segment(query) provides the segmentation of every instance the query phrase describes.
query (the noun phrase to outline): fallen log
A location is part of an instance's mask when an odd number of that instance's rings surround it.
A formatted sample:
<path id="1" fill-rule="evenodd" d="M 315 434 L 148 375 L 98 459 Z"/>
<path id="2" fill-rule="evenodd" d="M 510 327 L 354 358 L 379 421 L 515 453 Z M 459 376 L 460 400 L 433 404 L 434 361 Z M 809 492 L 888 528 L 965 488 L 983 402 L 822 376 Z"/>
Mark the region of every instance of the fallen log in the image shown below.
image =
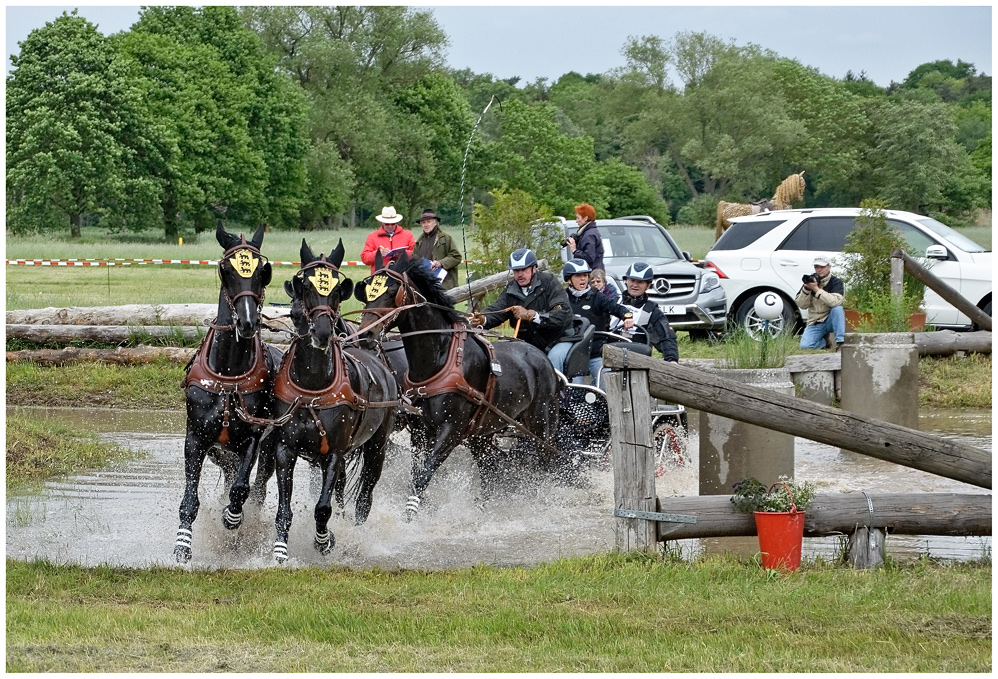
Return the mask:
<path id="1" fill-rule="evenodd" d="M 892 252 L 891 259 L 899 259 L 903 261 L 905 271 L 938 294 L 943 299 L 955 307 L 969 318 L 981 330 L 992 331 L 992 319 L 972 301 L 963 296 L 959 292 L 911 257 L 901 249 L 896 249 Z"/>
<path id="2" fill-rule="evenodd" d="M 37 343 L 54 342 L 67 343 L 75 341 L 89 341 L 116 344 L 131 342 L 146 337 L 161 339 L 177 339 L 181 337 L 186 341 L 198 341 L 206 334 L 207 328 L 195 326 L 165 326 L 161 325 L 141 326 L 116 325 L 106 326 L 78 325 L 13 325 L 7 324 L 6 329 L 7 339 L 14 338 Z M 287 334 L 261 329 L 261 336 L 266 342 L 279 343 L 287 341 Z"/>
<path id="3" fill-rule="evenodd" d="M 153 326 L 158 325 L 201 326 L 214 319 L 217 312 L 217 304 L 174 304 L 154 305 L 132 304 L 132 305 L 85 307 L 51 307 L 29 310 L 7 310 L 6 315 L 6 325 L 79 325 L 108 326 L 120 325 Z M 280 320 L 289 316 L 289 307 L 265 306 L 261 313 L 268 319 Z"/>
<path id="4" fill-rule="evenodd" d="M 991 454 L 962 443 L 801 399 L 738 383 L 705 371 L 640 355 L 609 345 L 603 348 L 604 366 L 616 370 L 628 368 L 648 371 L 649 389 L 652 396 L 674 403 L 849 450 L 981 487 L 991 489 Z"/>
<path id="5" fill-rule="evenodd" d="M 8 351 L 6 357 L 7 362 L 28 361 L 42 365 L 64 365 L 83 362 L 96 362 L 123 365 L 136 365 L 153 363 L 163 360 L 186 364 L 196 349 L 189 348 L 140 346 L 131 348 L 99 349 L 72 347 L 56 349 Z"/>
<path id="6" fill-rule="evenodd" d="M 503 271 L 478 280 L 474 280 L 469 284 L 460 285 L 448 291 L 447 295 L 455 304 L 466 301 L 472 298 L 478 298 L 490 291 L 504 287 L 510 279 L 509 271 Z M 538 261 L 538 268 L 543 271 L 547 270 L 548 264 L 546 258 Z"/>
<path id="7" fill-rule="evenodd" d="M 889 533 L 913 535 L 984 536 L 992 533 L 992 496 L 988 494 L 958 493 L 870 494 L 870 503 L 862 492 L 817 494 L 805 514 L 805 537 L 851 534 L 859 527 L 886 529 Z M 663 513 L 697 516 L 697 523 L 680 523 L 658 522 L 658 541 L 694 538 L 747 536 L 757 535 L 753 514 L 735 511 L 729 496 L 658 497 L 658 511 Z"/>
<path id="8" fill-rule="evenodd" d="M 914 333 L 914 339 L 919 355 L 943 356 L 954 354 L 958 352 L 992 354 L 992 332 L 985 330 L 970 332 L 958 332 L 950 330 L 942 330 L 933 332 L 919 333 Z"/>

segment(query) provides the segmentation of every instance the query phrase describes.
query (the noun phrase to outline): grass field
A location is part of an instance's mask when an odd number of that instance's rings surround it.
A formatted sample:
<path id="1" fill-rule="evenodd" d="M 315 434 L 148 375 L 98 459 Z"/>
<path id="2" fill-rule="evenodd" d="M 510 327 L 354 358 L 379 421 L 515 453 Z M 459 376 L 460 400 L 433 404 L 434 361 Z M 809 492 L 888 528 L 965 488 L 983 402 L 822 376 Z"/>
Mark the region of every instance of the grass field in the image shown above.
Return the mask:
<path id="1" fill-rule="evenodd" d="M 211 303 L 217 302 L 217 276 L 214 267 L 205 265 L 150 264 L 112 267 L 64 267 L 7 265 L 6 270 L 6 309 L 30 309 L 50 307 L 138 304 Z M 172 243 L 156 242 L 153 234 L 131 235 L 112 235 L 93 228 L 85 229 L 82 241 L 74 242 L 60 235 L 6 238 L 6 259 L 95 259 L 105 261 L 117 259 L 161 259 L 214 260 L 221 254 L 213 233 L 203 233 L 196 242 L 185 242 L 182 246 Z M 330 252 L 342 237 L 346 253 L 344 261 L 358 261 L 368 231 L 364 229 L 344 229 L 336 231 L 281 231 L 265 234 L 262 251 L 272 261 L 297 262 L 303 236 L 314 252 Z M 690 252 L 695 259 L 703 258 L 714 241 L 712 227 L 674 226 L 669 230 L 682 249 Z M 285 304 L 289 302 L 282 285 L 298 270 L 294 265 L 277 265 L 267 292 L 269 302 Z M 987 248 L 991 247 L 991 227 L 967 227 L 960 231 Z M 366 266 L 351 266 L 344 269 L 347 276 L 359 281 L 370 272 Z M 361 304 L 351 299 L 342 307 L 347 311 L 359 308 Z M 473 233 L 467 233 L 468 250 L 473 248 Z M 462 267 L 459 278 L 464 283 L 466 273 Z"/>
<path id="2" fill-rule="evenodd" d="M 709 557 L 690 563 L 659 556 L 632 554 L 584 557 L 526 568 L 477 568 L 437 572 L 302 568 L 229 571 L 59 567 L 44 563 L 7 562 L 6 663 L 7 672 L 285 672 L 991 672 L 991 564 L 937 565 L 926 561 L 869 572 L 816 563 L 786 577 L 732 557 Z"/>

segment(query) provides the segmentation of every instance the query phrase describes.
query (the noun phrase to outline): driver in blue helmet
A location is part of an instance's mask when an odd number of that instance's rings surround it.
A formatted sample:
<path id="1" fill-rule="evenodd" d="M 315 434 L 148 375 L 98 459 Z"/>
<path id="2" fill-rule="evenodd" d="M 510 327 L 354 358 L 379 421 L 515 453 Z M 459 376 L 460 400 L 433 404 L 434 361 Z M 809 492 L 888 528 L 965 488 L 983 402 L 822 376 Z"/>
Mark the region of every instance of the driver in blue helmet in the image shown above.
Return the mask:
<path id="1" fill-rule="evenodd" d="M 565 359 L 573 343 L 568 340 L 572 324 L 573 314 L 566 292 L 554 275 L 539 271 L 536 255 L 529 248 L 515 250 L 510 256 L 508 267 L 513 278 L 495 301 L 480 313 L 472 314 L 471 321 L 472 325 L 489 329 L 508 321 L 512 324 L 520 320 L 518 337 L 546 352 L 555 368 L 562 372 Z"/>
<path id="2" fill-rule="evenodd" d="M 643 262 L 635 262 L 629 267 L 624 275 L 625 290 L 622 295 L 621 304 L 633 312 L 634 327 L 626 333 L 631 335 L 634 341 L 645 342 L 659 350 L 666 362 L 679 362 L 678 346 L 676 335 L 658 304 L 648 298 L 647 291 L 653 282 L 653 271 L 651 266 Z M 610 328 L 617 333 L 623 324 L 619 322 Z"/>

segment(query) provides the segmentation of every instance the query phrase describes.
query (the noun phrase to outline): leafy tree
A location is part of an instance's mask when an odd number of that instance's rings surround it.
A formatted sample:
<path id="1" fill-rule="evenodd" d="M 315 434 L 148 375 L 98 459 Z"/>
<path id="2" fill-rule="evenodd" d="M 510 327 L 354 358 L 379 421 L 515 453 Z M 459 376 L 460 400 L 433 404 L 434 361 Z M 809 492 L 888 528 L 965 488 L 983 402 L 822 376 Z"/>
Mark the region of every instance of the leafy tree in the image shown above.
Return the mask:
<path id="1" fill-rule="evenodd" d="M 956 127 L 942 104 L 927 104 L 900 100 L 879 103 L 871 112 L 874 145 L 867 160 L 878 196 L 895 209 L 903 209 L 923 214 L 932 209 L 939 209 L 944 202 L 943 189 L 951 170 L 964 154 L 955 141 Z"/>
<path id="2" fill-rule="evenodd" d="M 274 71 L 274 58 L 266 54 L 258 35 L 244 28 L 235 7 L 201 7 L 146 7 L 139 21 L 122 41 L 142 71 L 163 120 L 175 122 L 172 169 L 163 168 L 167 181 L 163 204 L 168 236 L 176 232 L 179 215 L 186 214 L 199 229 L 210 225 L 215 212 L 224 210 L 228 219 L 289 226 L 297 222 L 299 208 L 307 193 L 307 147 L 305 95 L 286 77 Z"/>
<path id="3" fill-rule="evenodd" d="M 317 175 L 318 166 L 311 164 L 312 196 L 321 200 L 308 206 L 302 217 L 322 214 L 325 209 L 346 209 L 328 198 L 350 192 L 355 202 L 371 205 L 383 204 L 394 196 L 412 195 L 411 177 L 430 166 L 414 155 L 417 148 L 425 148 L 433 136 L 432 130 L 422 129 L 420 121 L 396 106 L 399 91 L 413 86 L 430 73 L 443 70 L 442 50 L 447 40 L 430 13 L 400 6 L 293 6 L 261 7 L 251 6 L 240 9 L 244 22 L 260 35 L 266 48 L 276 55 L 281 70 L 293 76 L 308 95 L 310 112 L 310 135 L 313 145 L 325 145 L 323 155 L 335 147 L 339 154 L 343 170 L 332 175 Z M 342 186 L 324 189 L 314 185 L 337 178 L 345 182 Z M 385 177 L 386 170 L 395 176 L 396 183 Z M 399 165 L 409 166 L 407 171 L 398 172 Z"/>
<path id="4" fill-rule="evenodd" d="M 142 176 L 127 176 L 136 152 L 146 146 L 139 103 L 108 41 L 89 22 L 73 13 L 64 15 L 32 32 L 22 44 L 20 54 L 11 57 L 13 69 L 7 80 L 7 133 L 6 142 L 8 226 L 13 232 L 69 226 L 71 237 L 78 238 L 85 213 L 108 214 L 108 206 L 129 204 L 129 209 L 140 214 L 147 211 L 154 187 Z M 125 146 L 125 137 L 131 135 L 132 148 Z M 133 192 L 126 202 L 126 191 Z"/>
<path id="5" fill-rule="evenodd" d="M 491 206 L 476 203 L 474 209 L 475 230 L 472 237 L 477 244 L 472 258 L 487 262 L 481 267 L 482 273 L 494 273 L 504 270 L 510 253 L 517 249 L 527 247 L 533 249 L 538 259 L 546 259 L 550 262 L 560 261 L 560 242 L 565 236 L 560 226 L 546 229 L 541 226 L 553 220 L 551 208 L 537 202 L 532 196 L 522 190 L 499 187 L 490 192 Z"/>
<path id="6" fill-rule="evenodd" d="M 493 186 L 505 185 L 524 191 L 562 215 L 571 215 L 576 204 L 587 202 L 594 206 L 598 213 L 605 214 L 608 204 L 608 191 L 600 180 L 600 173 L 594 158 L 592 138 L 587 137 L 571 138 L 561 133 L 556 120 L 556 108 L 549 104 L 537 104 L 532 106 L 513 100 L 504 105 L 502 116 L 502 138 L 491 144 L 497 172 L 492 181 Z"/>
<path id="7" fill-rule="evenodd" d="M 628 215 L 648 215 L 654 217 L 661 224 L 669 224 L 670 218 L 668 206 L 641 171 L 625 164 L 618 159 L 613 158 L 598 166 L 600 181 L 606 188 L 608 193 L 607 216 L 618 217 Z"/>

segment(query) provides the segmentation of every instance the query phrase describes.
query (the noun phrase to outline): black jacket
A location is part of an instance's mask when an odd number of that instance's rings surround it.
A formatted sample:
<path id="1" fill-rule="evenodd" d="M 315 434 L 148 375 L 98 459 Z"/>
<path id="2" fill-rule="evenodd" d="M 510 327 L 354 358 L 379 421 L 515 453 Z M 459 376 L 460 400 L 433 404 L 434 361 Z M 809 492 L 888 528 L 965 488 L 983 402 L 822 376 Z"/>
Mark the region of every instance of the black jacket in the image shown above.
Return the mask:
<path id="1" fill-rule="evenodd" d="M 574 314 L 585 318 L 591 322 L 597 331 L 605 332 L 609 330 L 610 315 L 624 320 L 625 315 L 632 313 L 630 309 L 612 301 L 601 292 L 591 287 L 585 294 L 577 297 L 569 290 L 565 289 Z M 601 351 L 606 340 L 605 336 L 595 334 L 591 346 L 590 357 L 593 358 L 601 355 Z"/>
<path id="2" fill-rule="evenodd" d="M 584 260 L 589 264 L 591 269 L 605 269 L 603 260 L 604 252 L 601 235 L 598 230 L 595 221 L 590 221 L 578 229 L 574 236 L 576 243 L 576 249 L 572 256 Z"/>
<path id="3" fill-rule="evenodd" d="M 511 281 L 499 296 L 495 302 L 482 311 L 486 320 L 484 325 L 486 329 L 495 327 L 507 321 L 515 325 L 513 313 L 504 310 L 512 306 L 521 306 L 539 313 L 539 323 L 532 321 L 523 321 L 520 327 L 519 338 L 545 351 L 565 336 L 571 325 L 573 314 L 566 292 L 555 276 L 546 272 L 536 271 L 531 286 L 525 296 L 515 280 Z"/>
<path id="4" fill-rule="evenodd" d="M 646 336 L 649 344 L 661 352 L 665 361 L 679 361 L 677 338 L 666 317 L 658 305 L 649 299 L 647 293 L 635 299 L 624 291 L 620 304 L 633 309 L 634 313 L 635 330 L 634 337 L 636 341 L 645 341 Z M 647 320 L 643 320 L 645 316 L 642 311 L 647 313 Z"/>

